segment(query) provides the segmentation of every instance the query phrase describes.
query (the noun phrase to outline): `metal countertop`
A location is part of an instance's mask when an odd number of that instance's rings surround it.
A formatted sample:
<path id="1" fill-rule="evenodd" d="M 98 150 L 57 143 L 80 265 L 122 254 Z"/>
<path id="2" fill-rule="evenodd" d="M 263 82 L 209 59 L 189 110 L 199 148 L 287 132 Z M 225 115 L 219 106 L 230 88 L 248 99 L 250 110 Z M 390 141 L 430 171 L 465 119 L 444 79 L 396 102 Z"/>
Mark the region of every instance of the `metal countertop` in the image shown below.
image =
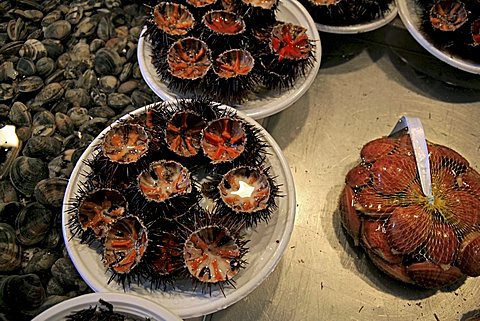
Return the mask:
<path id="1" fill-rule="evenodd" d="M 362 250 L 354 248 L 352 243 L 345 235 L 341 227 L 337 208 L 346 173 L 358 162 L 361 147 L 370 140 L 388 134 L 402 115 L 421 117 L 428 140 L 454 148 L 468 159 L 473 167 L 480 171 L 480 77 L 459 71 L 437 60 L 417 45 L 397 18 L 392 24 L 373 32 L 357 35 L 337 35 L 321 34 L 323 51 L 320 71 L 312 87 L 299 101 L 286 110 L 266 120 L 264 124 L 283 150 L 294 176 L 298 206 L 295 225 L 291 240 L 282 260 L 270 277 L 245 299 L 227 309 L 206 317 L 206 320 L 258 321 L 286 320 L 461 320 L 476 313 L 480 307 L 480 279 L 469 279 L 461 286 L 441 291 L 420 290 L 399 283 L 385 276 L 368 261 Z"/>

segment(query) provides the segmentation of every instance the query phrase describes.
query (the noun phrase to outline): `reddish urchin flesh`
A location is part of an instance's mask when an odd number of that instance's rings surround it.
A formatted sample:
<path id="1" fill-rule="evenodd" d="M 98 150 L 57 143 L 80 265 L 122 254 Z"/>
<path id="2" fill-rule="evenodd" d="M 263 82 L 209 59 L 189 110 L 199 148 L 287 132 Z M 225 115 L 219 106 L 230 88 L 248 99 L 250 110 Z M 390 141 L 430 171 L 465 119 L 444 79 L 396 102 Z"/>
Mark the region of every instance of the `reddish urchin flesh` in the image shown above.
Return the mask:
<path id="1" fill-rule="evenodd" d="M 209 159 L 214 163 L 228 162 L 232 161 L 241 155 L 245 149 L 245 147 L 247 136 L 242 122 L 238 120 L 227 118 L 223 118 L 211 122 L 203 131 L 203 135 L 201 143 L 204 152 Z"/>
<path id="2" fill-rule="evenodd" d="M 107 233 L 104 245 L 104 262 L 106 266 L 112 269 L 115 273 L 122 274 L 129 273 L 141 260 L 146 250 L 148 241 L 146 229 L 141 221 L 137 218 L 133 216 L 129 216 L 118 220 L 115 222 Z"/>
<path id="3" fill-rule="evenodd" d="M 242 0 L 242 2 L 248 5 L 249 5 L 267 10 L 271 9 L 277 4 L 278 0 Z"/>
<path id="4" fill-rule="evenodd" d="M 201 282 L 208 283 L 212 283 L 225 282 L 231 280 L 238 272 L 241 266 L 241 259 L 242 255 L 240 246 L 236 243 L 234 238 L 230 234 L 227 229 L 216 226 L 206 226 L 192 233 L 188 238 L 185 244 L 184 251 L 184 260 L 190 274 Z"/>
<path id="5" fill-rule="evenodd" d="M 154 21 L 158 28 L 170 35 L 174 36 L 178 36 L 185 35 L 193 28 L 195 21 L 192 15 L 186 7 L 180 4 L 166 2 L 162 2 L 155 6 L 153 13 L 154 17 Z"/>
<path id="6" fill-rule="evenodd" d="M 203 23 L 211 30 L 219 34 L 228 35 L 236 35 L 242 33 L 245 29 L 245 24 L 242 18 L 238 15 L 234 13 L 226 11 L 218 10 L 209 12 L 205 15 L 203 19 Z"/>
<path id="7" fill-rule="evenodd" d="M 273 52 L 278 56 L 278 60 L 281 61 L 284 59 L 295 60 L 307 59 L 312 51 L 312 46 L 306 32 L 307 30 L 303 27 L 289 23 L 283 23 L 275 26 L 272 31 L 270 46 Z"/>
<path id="8" fill-rule="evenodd" d="M 123 124 L 113 128 L 105 135 L 102 146 L 104 155 L 114 162 L 126 164 L 135 162 L 148 152 L 148 136 L 144 128 L 139 125 L 133 124 Z"/>
<path id="9" fill-rule="evenodd" d="M 104 237 L 111 224 L 117 219 L 126 213 L 126 201 L 123 195 L 119 191 L 108 189 L 100 189 L 87 194 L 80 202 L 78 208 L 78 220 L 83 230 L 92 230 L 96 238 L 100 239 Z"/>
<path id="10" fill-rule="evenodd" d="M 480 19 L 476 19 L 478 20 L 473 21 L 471 25 L 471 31 L 473 43 L 474 46 L 476 46 L 480 44 Z"/>
<path id="11" fill-rule="evenodd" d="M 215 60 L 214 65 L 214 70 L 219 77 L 227 79 L 229 78 L 246 75 L 250 73 L 254 66 L 254 60 L 251 54 L 247 50 L 233 49 L 225 52 L 219 55 L 219 57 Z"/>
<path id="12" fill-rule="evenodd" d="M 184 79 L 194 80 L 205 76 L 211 66 L 211 62 L 209 56 L 209 50 L 206 44 L 202 41 L 196 38 L 189 37 L 180 40 L 174 43 L 168 51 L 167 60 L 170 73 L 177 78 Z"/>
<path id="13" fill-rule="evenodd" d="M 223 178 L 219 186 L 220 193 L 221 197 L 225 204 L 236 212 L 250 213 L 266 209 L 267 207 L 271 192 L 270 184 L 267 176 L 259 171 L 248 167 L 240 167 L 229 171 Z"/>
<path id="14" fill-rule="evenodd" d="M 341 1 L 342 0 L 310 0 L 314 5 L 321 6 L 330 6 L 335 5 Z"/>
<path id="15" fill-rule="evenodd" d="M 187 2 L 193 6 L 198 8 L 205 7 L 209 5 L 213 4 L 218 0 L 187 0 Z"/>
<path id="16" fill-rule="evenodd" d="M 347 173 L 345 186 L 340 205 L 342 224 L 348 234 L 354 238 L 355 243 L 363 246 L 374 263 L 385 273 L 398 280 L 428 288 L 440 288 L 460 280 L 465 276 L 480 276 L 480 176 L 460 154 L 447 147 L 428 142 L 429 157 L 431 170 L 433 202 L 423 194 L 408 133 L 395 138 L 380 138 L 366 144 L 361 151 L 361 163 Z"/>
<path id="17" fill-rule="evenodd" d="M 206 123 L 203 118 L 193 112 L 183 111 L 184 112 L 179 112 L 173 115 L 172 119 L 167 123 L 167 127 L 165 131 L 165 139 L 169 149 L 178 155 L 186 157 L 196 156 L 201 148 L 200 143 L 200 134 L 202 130 L 206 125 Z"/>
<path id="18" fill-rule="evenodd" d="M 163 202 L 172 197 L 183 194 L 189 193 L 192 189 L 192 185 L 190 177 L 190 172 L 183 166 L 181 164 L 174 161 L 169 161 L 161 160 L 151 164 L 149 170 L 143 171 L 138 177 L 138 187 L 148 201 Z"/>
<path id="19" fill-rule="evenodd" d="M 463 3 L 459 1 L 453 0 L 442 0 L 435 3 L 431 9 L 430 14 L 430 22 L 434 28 L 443 31 L 454 31 L 461 27 L 468 19 L 468 13 Z"/>

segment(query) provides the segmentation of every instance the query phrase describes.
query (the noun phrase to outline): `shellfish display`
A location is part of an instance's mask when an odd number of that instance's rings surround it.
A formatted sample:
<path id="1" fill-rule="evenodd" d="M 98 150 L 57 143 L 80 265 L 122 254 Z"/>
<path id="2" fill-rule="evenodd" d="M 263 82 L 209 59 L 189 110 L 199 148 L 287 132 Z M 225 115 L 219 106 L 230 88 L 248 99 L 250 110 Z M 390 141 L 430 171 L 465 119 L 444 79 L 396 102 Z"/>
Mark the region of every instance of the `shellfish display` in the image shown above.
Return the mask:
<path id="1" fill-rule="evenodd" d="M 246 228 L 253 229 L 262 222 L 268 222 L 278 207 L 279 186 L 267 166 L 265 144 L 256 128 L 228 109 L 221 109 L 218 105 L 201 100 L 181 100 L 171 103 L 154 104 L 141 113 L 130 116 L 107 128 L 99 138 L 98 146 L 92 146 L 93 155 L 81 165 L 88 168 L 78 192 L 67 204 L 68 225 L 74 238 L 97 250 L 109 277 L 109 283 L 115 281 L 128 290 L 131 283 L 143 283 L 155 290 L 167 291 L 173 289 L 179 281 L 189 279 L 202 291 L 211 292 L 213 287 L 217 287 L 223 292 L 226 285 L 234 286 L 235 278 L 246 265 L 247 241 Z M 122 175 L 116 178 L 115 188 L 103 178 L 113 169 L 118 170 L 118 159 L 129 161 L 131 157 L 140 158 L 145 162 L 127 163 L 130 175 Z M 148 155 L 140 155 L 148 146 Z M 103 166 L 98 166 L 100 158 Z M 107 157 L 115 154 L 114 159 Z"/>
<path id="2" fill-rule="evenodd" d="M 315 53 L 316 47 L 313 40 L 309 38 L 303 27 L 290 24 L 289 29 L 295 32 L 274 32 L 275 26 L 282 22 L 276 20 L 275 14 L 279 1 L 248 1 L 244 0 L 222 1 L 210 1 L 180 1 L 160 2 L 153 8 L 151 16 L 146 22 L 145 36 L 152 45 L 152 63 L 156 70 L 158 78 L 171 90 L 187 97 L 195 96 L 200 93 L 215 101 L 233 105 L 242 103 L 257 91 L 266 85 L 268 89 L 281 90 L 293 87 L 297 79 L 304 76 L 312 67 L 315 61 Z M 279 43 L 285 44 L 279 49 Z M 289 67 L 277 67 L 278 65 Z"/>
<path id="3" fill-rule="evenodd" d="M 388 13 L 395 4 L 395 2 L 391 0 L 355 0 L 351 1 L 347 0 L 300 0 L 300 1 L 312 16 L 316 23 L 332 26 L 346 26 L 367 23 L 383 18 Z"/>
<path id="4" fill-rule="evenodd" d="M 421 12 L 421 29 L 429 38 L 436 47 L 447 52 L 473 61 L 478 62 L 479 48 L 479 30 L 480 4 L 475 1 L 451 0 L 441 0 L 439 1 L 418 1 L 419 9 Z"/>
<path id="5" fill-rule="evenodd" d="M 368 143 L 361 149 L 361 162 L 348 172 L 340 204 L 342 224 L 348 234 L 352 237 L 355 244 L 363 247 L 374 264 L 381 270 L 390 276 L 403 282 L 426 288 L 441 288 L 462 280 L 466 277 L 476 277 L 480 275 L 480 174 L 470 166 L 468 161 L 454 150 L 444 146 L 427 142 L 430 163 L 433 199 L 423 193 L 409 134 L 403 133 L 397 137 L 382 137 Z"/>

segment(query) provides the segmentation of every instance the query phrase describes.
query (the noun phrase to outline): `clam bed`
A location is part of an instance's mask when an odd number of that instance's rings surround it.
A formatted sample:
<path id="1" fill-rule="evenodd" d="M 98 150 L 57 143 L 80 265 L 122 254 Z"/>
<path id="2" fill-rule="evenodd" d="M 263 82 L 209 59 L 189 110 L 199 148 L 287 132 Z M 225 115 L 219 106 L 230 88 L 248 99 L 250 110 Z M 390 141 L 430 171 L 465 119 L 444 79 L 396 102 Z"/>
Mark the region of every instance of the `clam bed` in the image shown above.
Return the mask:
<path id="1" fill-rule="evenodd" d="M 244 256 L 248 264 L 234 279 L 235 288 L 226 284 L 223 289 L 212 287 L 210 293 L 204 293 L 199 289 L 193 289 L 191 281 L 177 281 L 175 289 L 167 291 L 151 290 L 151 284 L 132 284 L 126 290 L 159 303 L 183 318 L 193 317 L 208 314 L 225 308 L 243 298 L 261 283 L 273 270 L 282 256 L 292 231 L 295 212 L 295 195 L 293 181 L 289 168 L 278 146 L 268 133 L 250 118 L 226 106 L 222 106 L 222 110 L 234 112 L 238 117 L 258 130 L 261 141 L 266 144 L 267 157 L 265 161 L 280 188 L 280 193 L 284 196 L 277 199 L 278 208 L 272 214 L 268 224 L 260 223 L 254 228 L 246 229 L 249 252 Z M 73 235 L 69 225 L 72 204 L 71 200 L 77 197 L 88 170 L 84 163 L 94 157 L 95 146 L 100 142 L 100 138 L 112 128 L 107 128 L 95 139 L 82 156 L 73 172 L 66 191 L 62 217 L 64 240 L 69 254 L 77 270 L 88 285 L 97 292 L 124 292 L 125 288 L 121 283 L 109 282 L 110 277 L 101 261 L 101 255 L 94 249 Z M 132 117 L 144 114 L 150 105 L 124 117 L 121 121 L 126 121 Z"/>

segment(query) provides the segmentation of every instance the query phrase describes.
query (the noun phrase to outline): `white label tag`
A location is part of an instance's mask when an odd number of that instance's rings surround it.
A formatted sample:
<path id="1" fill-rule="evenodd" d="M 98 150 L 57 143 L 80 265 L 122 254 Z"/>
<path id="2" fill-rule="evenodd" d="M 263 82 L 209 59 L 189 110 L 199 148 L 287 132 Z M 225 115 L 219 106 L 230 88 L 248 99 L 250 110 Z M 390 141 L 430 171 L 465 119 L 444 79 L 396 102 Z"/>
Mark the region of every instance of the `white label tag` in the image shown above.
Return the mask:
<path id="1" fill-rule="evenodd" d="M 12 125 L 6 125 L 1 128 L 0 129 L 0 147 L 7 148 L 17 148 L 19 145 L 19 140 L 16 134 L 16 127 Z"/>
<path id="2" fill-rule="evenodd" d="M 392 131 L 390 135 L 393 135 L 407 128 L 412 143 L 418 171 L 423 192 L 428 199 L 430 203 L 433 203 L 433 198 L 430 167 L 429 156 L 424 130 L 420 118 L 403 116 L 398 122 Z"/>

